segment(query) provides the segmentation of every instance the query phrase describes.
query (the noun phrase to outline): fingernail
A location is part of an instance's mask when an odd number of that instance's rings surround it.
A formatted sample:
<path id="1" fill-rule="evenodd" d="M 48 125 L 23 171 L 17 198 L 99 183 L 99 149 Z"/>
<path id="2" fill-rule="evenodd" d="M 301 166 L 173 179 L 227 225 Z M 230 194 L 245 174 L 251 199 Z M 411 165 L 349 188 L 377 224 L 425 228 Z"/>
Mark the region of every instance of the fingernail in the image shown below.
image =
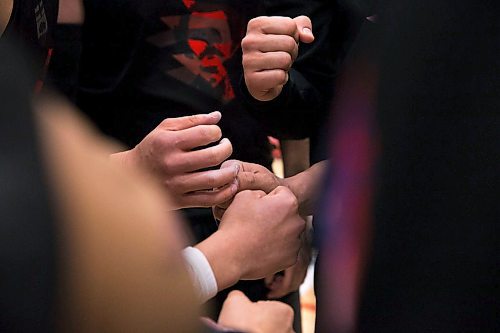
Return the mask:
<path id="1" fill-rule="evenodd" d="M 219 111 L 215 111 L 213 112 L 212 112 L 208 115 L 211 117 L 216 119 L 220 119 L 222 116 L 220 112 Z"/>
<path id="2" fill-rule="evenodd" d="M 234 168 L 234 173 L 235 177 L 237 176 L 240 170 L 240 166 L 241 165 L 237 164 L 233 166 Z"/>
<path id="3" fill-rule="evenodd" d="M 308 34 L 312 34 L 312 32 L 310 28 L 306 27 L 304 27 L 302 31 L 303 33 Z"/>

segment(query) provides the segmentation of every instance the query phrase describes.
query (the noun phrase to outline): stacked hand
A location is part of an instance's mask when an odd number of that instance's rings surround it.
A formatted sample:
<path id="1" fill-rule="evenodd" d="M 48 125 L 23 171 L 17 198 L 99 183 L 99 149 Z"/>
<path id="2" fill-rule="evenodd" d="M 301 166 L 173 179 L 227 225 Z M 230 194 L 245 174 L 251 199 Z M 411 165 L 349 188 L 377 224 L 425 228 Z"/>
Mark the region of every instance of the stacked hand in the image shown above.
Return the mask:
<path id="1" fill-rule="evenodd" d="M 300 214 L 304 216 L 312 214 L 312 208 L 314 205 L 314 196 L 317 186 L 326 167 L 326 161 L 318 163 L 307 170 L 293 177 L 282 179 L 278 177 L 264 167 L 256 164 L 249 163 L 233 160 L 223 162 L 221 168 L 232 168 L 236 165 L 238 165 L 239 172 L 237 177 L 238 191 L 253 190 L 262 191 L 266 193 L 270 193 L 276 188 L 288 188 L 298 201 Z M 283 275 L 270 275 L 266 277 L 266 281 L 267 285 L 270 290 L 268 297 L 273 298 L 279 298 L 284 296 L 291 292 L 298 290 L 306 275 L 311 256 L 311 250 L 310 241 L 308 236 L 309 232 L 305 232 L 301 237 L 301 248 L 297 262 L 293 266 L 289 267 L 285 270 Z M 225 220 L 227 211 L 235 204 L 230 200 L 213 208 L 214 216 L 218 219 Z"/>
<path id="2" fill-rule="evenodd" d="M 225 288 L 243 279 L 253 280 L 263 278 L 278 272 L 295 264 L 302 244 L 301 236 L 305 228 L 305 222 L 298 213 L 298 204 L 296 198 L 288 188 L 279 186 L 268 194 L 262 191 L 244 191 L 237 194 L 232 203 L 227 209 L 220 223 L 218 231 L 206 240 L 196 246 L 205 254 L 214 272 L 220 290 Z"/>

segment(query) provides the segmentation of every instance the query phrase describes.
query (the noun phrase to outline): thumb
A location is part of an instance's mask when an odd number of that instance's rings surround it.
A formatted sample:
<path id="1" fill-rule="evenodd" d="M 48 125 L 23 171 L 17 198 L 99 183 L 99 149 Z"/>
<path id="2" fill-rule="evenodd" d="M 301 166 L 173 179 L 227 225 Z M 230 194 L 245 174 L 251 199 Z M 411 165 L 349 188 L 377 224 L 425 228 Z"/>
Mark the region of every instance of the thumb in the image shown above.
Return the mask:
<path id="1" fill-rule="evenodd" d="M 312 23 L 309 17 L 305 16 L 299 16 L 293 19 L 297 25 L 297 29 L 299 33 L 299 40 L 304 43 L 310 43 L 314 41 L 314 36 L 312 30 Z"/>
<path id="2" fill-rule="evenodd" d="M 237 168 L 238 172 L 241 170 L 243 170 L 243 163 L 245 163 L 238 160 L 226 160 L 226 161 L 222 163 L 221 167 L 220 167 L 221 169 L 226 168 L 232 167 Z"/>
<path id="3" fill-rule="evenodd" d="M 227 302 L 227 303 L 239 305 L 243 305 L 247 303 L 251 303 L 251 302 L 246 295 L 242 292 L 238 290 L 234 290 L 229 293 L 225 303 Z"/>

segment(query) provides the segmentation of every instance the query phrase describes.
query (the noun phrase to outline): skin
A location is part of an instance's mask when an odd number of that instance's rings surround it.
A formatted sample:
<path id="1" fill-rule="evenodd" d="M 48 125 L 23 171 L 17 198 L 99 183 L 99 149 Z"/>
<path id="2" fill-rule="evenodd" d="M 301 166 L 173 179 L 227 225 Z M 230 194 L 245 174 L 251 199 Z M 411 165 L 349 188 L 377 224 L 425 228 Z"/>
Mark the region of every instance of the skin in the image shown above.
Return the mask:
<path id="1" fill-rule="evenodd" d="M 59 0 L 59 4 L 58 23 L 63 24 L 82 24 L 84 21 L 84 11 L 83 4 L 81 0 Z"/>
<path id="2" fill-rule="evenodd" d="M 154 130 L 149 134 L 133 149 L 111 155 L 111 160 L 120 165 L 130 168 L 140 168 L 155 176 L 157 180 L 171 192 L 173 205 L 175 209 L 190 207 L 210 207 L 226 201 L 235 195 L 237 188 L 235 181 L 239 168 L 236 166 L 222 170 L 198 171 L 198 170 L 219 165 L 232 154 L 232 146 L 228 139 L 222 139 L 222 132 L 216 124 L 220 121 L 221 115 L 218 111 L 213 113 L 166 119 Z M 200 149 L 196 149 L 217 142 L 216 146 Z"/>
<path id="3" fill-rule="evenodd" d="M 253 304 L 241 291 L 232 291 L 225 302 L 218 320 L 219 325 L 235 330 L 252 333 L 293 333 L 293 309 L 289 306 L 283 303 L 275 301 L 260 301 Z"/>
<path id="4" fill-rule="evenodd" d="M 297 260 L 298 253 L 302 245 L 301 236 L 305 227 L 305 221 L 298 215 L 298 205 L 295 197 L 286 187 L 280 187 L 268 194 L 261 191 L 244 191 L 234 198 L 232 209 L 228 209 L 220 224 L 219 230 L 197 246 L 206 256 L 214 272 L 219 290 L 225 289 L 242 279 L 258 279 L 275 273 L 293 265 Z M 161 215 L 174 219 L 171 211 L 173 198 L 162 189 L 155 187 L 157 196 L 153 198 L 146 196 L 134 203 L 118 204 L 113 209 L 107 208 L 115 192 L 126 194 L 130 190 L 122 190 L 128 182 L 112 181 L 115 177 L 103 175 L 102 186 L 110 182 L 109 187 L 115 187 L 117 191 L 108 193 L 102 198 L 94 194 L 88 198 L 99 202 L 100 208 L 119 212 L 124 207 L 133 206 L 139 210 L 154 203 L 161 207 Z M 110 169 L 119 174 L 127 175 L 144 174 L 144 170 L 140 168 L 126 168 L 118 167 L 105 158 L 110 150 L 116 150 L 116 147 L 106 144 L 105 148 L 99 148 L 103 141 L 93 140 L 88 144 L 97 150 L 92 153 L 84 151 L 78 157 L 98 155 L 110 166 L 100 165 L 103 169 Z M 52 141 L 71 142 L 85 141 L 85 137 L 77 137 L 78 131 L 67 125 L 61 126 L 65 121 L 58 120 L 58 129 L 69 137 L 55 139 Z M 91 177 L 87 175 L 80 177 L 69 174 L 63 184 L 71 184 L 78 181 L 94 192 L 96 187 L 87 181 Z M 91 168 L 91 162 L 86 162 L 82 160 L 74 168 L 87 168 L 87 172 L 93 171 L 98 174 L 97 168 Z M 127 221 L 135 217 L 139 221 L 141 215 L 124 210 L 122 214 L 128 214 Z M 176 222 L 163 222 L 174 228 L 174 235 L 178 235 Z M 61 194 L 61 200 L 71 200 L 71 193 Z M 156 183 L 155 177 L 143 177 L 147 183 Z M 60 161 L 66 155 L 62 156 L 50 156 L 49 160 Z M 82 217 L 94 214 L 87 209 Z M 123 235 L 124 231 L 117 230 L 116 235 Z M 162 235 L 166 232 L 163 230 L 154 234 Z M 77 198 L 67 203 L 77 202 Z M 127 226 L 123 221 L 123 228 Z M 182 235 L 178 239 L 185 239 Z M 165 198 L 158 202 L 159 198 Z"/>
<path id="5" fill-rule="evenodd" d="M 79 332 L 198 332 L 195 296 L 181 258 L 180 252 L 186 240 L 176 215 L 170 212 L 162 189 L 142 173 L 116 168 L 107 159 L 107 152 L 114 147 L 100 137 L 62 103 L 52 101 L 39 104 L 38 120 L 50 182 L 54 196 L 59 223 L 59 304 L 58 323 L 60 331 Z"/>
<path id="6" fill-rule="evenodd" d="M 0 36 L 2 35 L 9 21 L 12 12 L 13 6 L 13 0 L 0 0 Z"/>
<path id="7" fill-rule="evenodd" d="M 272 191 L 279 186 L 287 187 L 295 196 L 299 205 L 299 211 L 302 216 L 307 216 L 312 215 L 316 199 L 316 193 L 324 172 L 327 166 L 327 161 L 317 163 L 310 168 L 294 176 L 288 178 L 282 179 L 275 175 L 266 168 L 256 164 L 249 163 L 233 160 L 224 163 L 221 168 L 230 167 L 236 164 L 240 164 L 240 171 L 238 175 L 238 185 L 241 190 L 254 190 L 259 189 L 267 193 Z M 301 239 L 302 243 L 297 263 L 285 270 L 284 275 L 272 276 L 266 276 L 266 283 L 270 291 L 268 295 L 269 298 L 280 298 L 298 289 L 304 280 L 311 257 L 311 249 L 310 240 L 308 236 L 312 227 L 310 223 L 307 228 L 308 231 L 303 234 Z M 232 205 L 231 200 L 217 207 L 213 207 L 214 216 L 219 219 L 224 218 L 227 209 Z"/>
<path id="8" fill-rule="evenodd" d="M 302 244 L 301 236 L 305 228 L 305 221 L 298 215 L 298 204 L 296 198 L 288 188 L 280 186 L 276 188 L 268 194 L 262 191 L 244 191 L 237 194 L 232 204 L 226 211 L 220 223 L 218 231 L 209 238 L 196 246 L 205 254 L 214 272 L 220 291 L 234 284 L 239 280 L 251 280 L 263 278 L 287 268 L 295 264 Z"/>
<path id="9" fill-rule="evenodd" d="M 327 167 L 327 161 L 318 162 L 306 170 L 294 176 L 287 178 L 279 178 L 266 168 L 257 164 L 243 162 L 236 160 L 230 160 L 223 163 L 221 168 L 231 168 L 238 164 L 240 170 L 237 177 L 238 191 L 251 190 L 260 190 L 269 193 L 279 186 L 284 186 L 290 189 L 297 199 L 299 206 L 299 211 L 301 216 L 308 216 L 313 214 L 316 201 L 316 193 L 322 179 L 322 177 Z M 228 201 L 213 208 L 214 215 L 217 219 L 221 219 L 224 215 L 225 211 L 230 205 L 232 201 Z"/>
<path id="10" fill-rule="evenodd" d="M 305 16 L 300 16 L 293 19 L 286 17 L 268 17 L 262 16 L 253 19 L 248 23 L 246 35 L 242 41 L 244 76 L 249 93 L 256 99 L 260 101 L 270 101 L 277 97 L 281 92 L 289 77 L 288 73 L 297 57 L 299 48 L 299 42 L 310 43 L 314 41 L 311 20 Z"/>
<path id="11" fill-rule="evenodd" d="M 266 286 L 270 291 L 267 296 L 271 299 L 275 299 L 283 297 L 290 293 L 298 290 L 305 279 L 312 255 L 312 250 L 311 243 L 308 236 L 312 231 L 311 220 L 308 220 L 307 230 L 303 235 L 303 240 L 302 245 L 297 262 L 294 266 L 286 269 L 283 273 L 270 276 L 265 278 Z M 280 140 L 281 149 L 284 168 L 284 174 L 285 178 L 293 176 L 305 170 L 310 166 L 309 159 L 309 139 L 303 140 Z"/>
<path id="12" fill-rule="evenodd" d="M 311 237 L 310 237 L 312 230 L 312 223 L 308 220 L 306 230 L 301 237 L 302 244 L 296 264 L 286 269 L 282 274 L 278 274 L 266 277 L 265 282 L 268 289 L 270 290 L 267 296 L 270 299 L 278 299 L 283 297 L 292 292 L 297 291 L 305 280 L 312 256 Z"/>

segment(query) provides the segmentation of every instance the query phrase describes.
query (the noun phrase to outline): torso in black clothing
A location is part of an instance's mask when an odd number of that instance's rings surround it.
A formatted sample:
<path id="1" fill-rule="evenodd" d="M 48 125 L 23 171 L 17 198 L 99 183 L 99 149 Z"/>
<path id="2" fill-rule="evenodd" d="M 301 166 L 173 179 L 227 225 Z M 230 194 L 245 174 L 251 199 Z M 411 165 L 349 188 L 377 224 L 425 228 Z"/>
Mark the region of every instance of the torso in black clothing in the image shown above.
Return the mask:
<path id="1" fill-rule="evenodd" d="M 38 134 L 35 125 L 34 116 L 30 107 L 30 97 L 33 91 L 29 88 L 33 81 L 23 54 L 18 52 L 3 40 L 0 44 L 0 171 L 0 296 L 0 332 L 55 332 L 55 325 L 53 315 L 56 309 L 55 303 L 56 265 L 56 246 L 54 218 L 51 205 L 49 189 L 37 138 Z"/>
<path id="2" fill-rule="evenodd" d="M 17 43 L 21 43 L 30 53 L 34 62 L 35 70 L 38 75 L 39 80 L 36 88 L 40 90 L 42 79 L 44 78 L 52 50 L 52 33 L 57 21 L 58 7 L 59 0 L 14 0 L 12 14 L 3 36 L 2 39 L 13 40 Z"/>
<path id="3" fill-rule="evenodd" d="M 256 2 L 238 1 L 196 1 L 192 0 L 150 1 L 146 3 L 135 1 L 94 0 L 86 3 L 86 20 L 84 31 L 79 100 L 80 105 L 103 130 L 130 146 L 135 145 L 165 118 L 182 116 L 219 110 L 224 114 L 221 124 L 224 135 L 232 141 L 234 150 L 233 157 L 270 166 L 270 153 L 267 138 L 260 125 L 249 116 L 237 99 L 237 88 L 241 73 L 240 42 L 245 33 L 248 20 L 258 14 Z"/>

